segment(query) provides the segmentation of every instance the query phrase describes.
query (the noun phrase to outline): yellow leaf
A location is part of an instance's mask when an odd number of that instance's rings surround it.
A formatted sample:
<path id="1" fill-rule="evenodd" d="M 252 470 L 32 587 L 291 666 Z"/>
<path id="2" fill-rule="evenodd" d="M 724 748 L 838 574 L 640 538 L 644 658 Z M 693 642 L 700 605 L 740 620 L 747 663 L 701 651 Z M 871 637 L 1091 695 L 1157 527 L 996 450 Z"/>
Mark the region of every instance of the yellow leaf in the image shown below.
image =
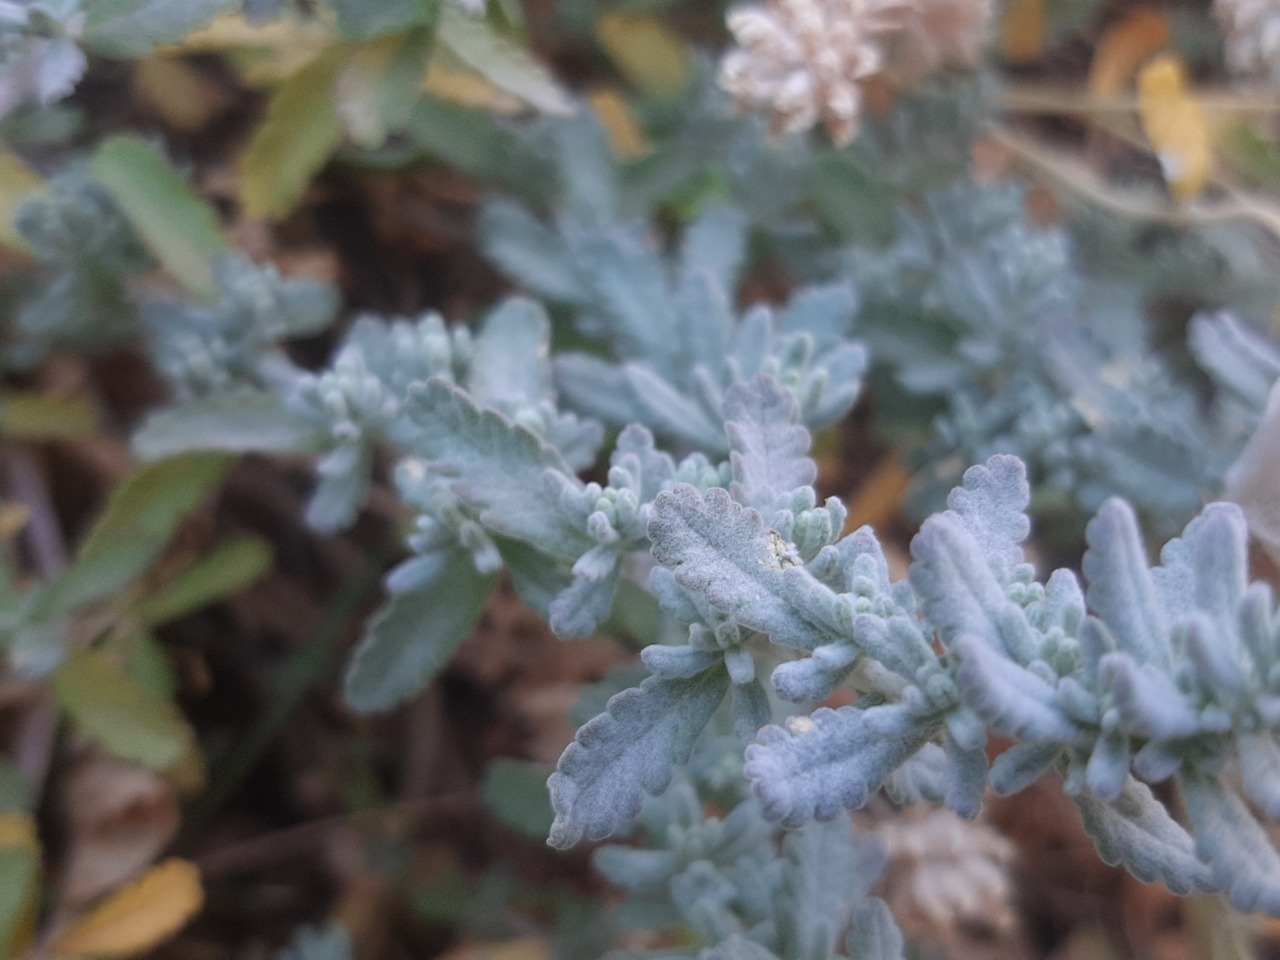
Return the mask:
<path id="1" fill-rule="evenodd" d="M 0 848 L 10 848 L 38 854 L 40 850 L 33 820 L 29 814 L 18 812 L 0 813 Z"/>
<path id="2" fill-rule="evenodd" d="M 78 918 L 53 941 L 48 952 L 61 957 L 88 956 L 110 958 L 128 956 L 146 951 L 169 939 L 199 911 L 203 904 L 203 891 L 197 868 L 190 861 L 171 859 L 149 871 L 134 883 L 109 897 L 96 908 Z"/>
<path id="3" fill-rule="evenodd" d="M 1204 105 L 1188 88 L 1184 67 L 1175 55 L 1162 55 L 1141 71 L 1139 78 L 1139 113 L 1143 128 L 1156 153 L 1173 196 L 1183 202 L 1194 199 L 1205 187 L 1211 168 L 1211 134 Z"/>
<path id="4" fill-rule="evenodd" d="M 610 58 L 626 78 L 640 90 L 662 96 L 673 97 L 681 93 L 688 83 L 690 72 L 690 55 L 688 47 L 681 37 L 656 18 L 626 13 L 610 13 L 601 17 L 596 24 L 597 39 Z"/>
<path id="5" fill-rule="evenodd" d="M 28 245 L 14 227 L 14 218 L 19 208 L 24 201 L 43 188 L 43 180 L 13 153 L 0 147 L 0 245 L 24 252 L 28 251 Z"/>
<path id="6" fill-rule="evenodd" d="M 247 84 L 254 85 L 276 83 L 295 73 L 318 56 L 338 39 L 333 16 L 283 17 L 252 23 L 239 14 L 218 17 L 205 28 L 187 36 L 181 43 L 164 49 L 166 53 L 200 54 L 214 53 L 227 55 Z M 327 8 L 319 4 L 318 12 L 327 14 Z"/>
<path id="7" fill-rule="evenodd" d="M 135 62 L 131 80 L 131 91 L 140 100 L 150 105 L 168 125 L 185 132 L 193 132 L 202 128 L 218 113 L 231 104 L 231 94 L 180 59 L 171 57 L 155 56 Z"/>
<path id="8" fill-rule="evenodd" d="M 1107 97 L 1121 93 L 1132 80 L 1143 63 L 1170 44 L 1171 38 L 1168 23 L 1163 13 L 1152 8 L 1143 7 L 1136 10 L 1110 30 L 1099 44 L 1090 67 L 1087 89 L 1096 96 Z"/>
<path id="9" fill-rule="evenodd" d="M 5 543 L 17 536 L 26 525 L 29 518 L 28 510 L 20 504 L 15 502 L 6 501 L 0 503 L 0 543 Z M 1 838 L 0 843 L 4 843 Z"/>
<path id="10" fill-rule="evenodd" d="M 336 46 L 287 80 L 276 91 L 268 105 L 266 117 L 241 157 L 241 200 L 246 213 L 252 217 L 283 219 L 296 205 L 313 176 L 322 168 L 342 139 L 343 129 L 337 111 L 336 82 L 349 57 L 349 51 Z"/>
<path id="11" fill-rule="evenodd" d="M 499 88 L 482 75 L 466 66 L 446 48 L 441 48 L 433 54 L 421 87 L 421 91 L 442 100 L 465 108 L 481 110 L 500 115 L 516 115 L 525 109 L 523 102 L 517 97 Z"/>
<path id="12" fill-rule="evenodd" d="M 1000 46 L 1004 59 L 1012 64 L 1027 64 L 1037 61 L 1042 55 L 1046 25 L 1045 0 L 1007 0 L 999 27 Z"/>
<path id="13" fill-rule="evenodd" d="M 615 90 L 602 88 L 594 91 L 589 95 L 589 103 L 605 128 L 615 154 L 624 161 L 635 159 L 648 153 L 651 148 L 624 98 Z"/>

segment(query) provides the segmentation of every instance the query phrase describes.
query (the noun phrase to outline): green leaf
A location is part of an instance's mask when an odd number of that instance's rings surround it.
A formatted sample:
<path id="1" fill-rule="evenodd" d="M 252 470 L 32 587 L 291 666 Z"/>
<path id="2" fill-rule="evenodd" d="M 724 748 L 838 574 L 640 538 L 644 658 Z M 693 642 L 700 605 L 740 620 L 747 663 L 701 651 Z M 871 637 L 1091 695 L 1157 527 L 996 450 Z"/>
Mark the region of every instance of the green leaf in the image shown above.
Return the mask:
<path id="1" fill-rule="evenodd" d="M 68 613 L 78 605 L 115 594 L 145 572 L 163 550 L 180 523 L 221 480 L 229 459 L 223 454 L 192 453 L 151 464 L 128 477 L 114 491 L 104 512 L 81 548 L 75 562 L 36 603 L 32 619 L 38 620 Z"/>
<path id="2" fill-rule="evenodd" d="M 546 783 L 551 770 L 546 764 L 500 757 L 492 761 L 487 769 L 482 788 L 483 797 L 490 811 L 499 821 L 525 835 L 541 840 L 547 836 L 553 821 L 549 794 Z"/>
<path id="3" fill-rule="evenodd" d="M 815 165 L 810 182 L 809 193 L 814 211 L 822 222 L 840 241 L 871 245 L 883 245 L 892 241 L 896 235 L 898 215 L 892 193 L 882 184 L 876 182 L 856 163 L 841 153 L 830 153 Z"/>
<path id="4" fill-rule="evenodd" d="M 74 398 L 32 393 L 11 393 L 0 396 L 0 436 L 10 439 L 43 441 L 65 439 L 91 434 L 97 427 L 97 416 L 93 407 L 84 401 Z"/>
<path id="5" fill-rule="evenodd" d="M 210 296 L 217 290 L 210 258 L 231 248 L 221 232 L 216 212 L 193 192 L 162 155 L 137 137 L 117 136 L 104 141 L 90 161 L 90 172 L 110 193 L 157 260 L 177 279 L 198 295 Z"/>
<path id="6" fill-rule="evenodd" d="M 246 536 L 222 545 L 171 581 L 139 602 L 134 609 L 135 616 L 146 626 L 157 626 L 175 619 L 239 591 L 262 577 L 271 568 L 272 552 L 269 544 L 260 537 Z"/>
<path id="7" fill-rule="evenodd" d="M 0 957 L 14 957 L 32 932 L 39 892 L 40 850 L 33 821 L 25 813 L 0 814 Z"/>
<path id="8" fill-rule="evenodd" d="M 568 95 L 547 70 L 529 51 L 497 32 L 487 22 L 469 17 L 451 5 L 446 5 L 441 12 L 438 40 L 446 46 L 461 60 L 496 86 L 519 98 L 544 113 L 556 115 L 571 115 L 575 107 Z"/>
<path id="9" fill-rule="evenodd" d="M 275 394 L 239 393 L 230 395 L 195 400 L 152 413 L 133 437 L 132 448 L 135 455 L 146 462 L 200 450 L 216 450 L 231 453 L 315 453 L 324 449 L 327 440 L 324 433 L 291 413 Z"/>
<path id="10" fill-rule="evenodd" d="M 129 677 L 121 667 L 98 652 L 81 650 L 72 654 L 53 675 L 53 687 L 57 699 L 81 728 L 117 757 L 139 763 L 156 770 L 164 770 L 178 762 L 194 742 L 192 730 L 173 704 L 156 696 Z"/>
<path id="11" fill-rule="evenodd" d="M 379 147 L 391 132 L 402 130 L 409 122 L 424 78 L 431 46 L 431 37 L 427 31 L 417 30 L 407 34 L 387 36 L 362 46 L 354 53 L 337 82 L 337 111 L 350 137 L 361 146 L 371 148 Z"/>
<path id="12" fill-rule="evenodd" d="M 1221 133 L 1218 139 L 1218 147 L 1238 170 L 1254 182 L 1271 187 L 1280 186 L 1280 151 L 1276 144 L 1260 136 L 1254 128 L 1244 123 L 1236 123 Z"/>
<path id="13" fill-rule="evenodd" d="M 236 0 L 94 0 L 86 5 L 87 13 L 82 42 L 94 52 L 104 56 L 120 58 L 142 58 L 159 45 L 176 42 L 209 23 L 216 15 L 240 5 Z"/>
<path id="14" fill-rule="evenodd" d="M 431 582 L 417 590 L 392 596 L 371 625 L 354 656 L 346 676 L 345 695 L 349 704 L 359 712 L 386 710 L 421 690 L 442 668 L 475 625 L 496 582 L 496 576 L 477 573 L 469 555 L 459 551 Z"/>
<path id="15" fill-rule="evenodd" d="M 0 814 L 30 811 L 33 807 L 35 799 L 30 785 L 14 764 L 0 757 Z"/>
<path id="16" fill-rule="evenodd" d="M 385 34 L 402 31 L 417 25 L 426 25 L 434 21 L 439 8 L 439 0 L 360 0 L 327 0 L 328 4 L 336 13 L 339 30 L 344 38 L 355 40 L 368 40 Z"/>
<path id="17" fill-rule="evenodd" d="M 293 209 L 313 176 L 320 170 L 341 141 L 343 130 L 337 107 L 336 86 L 339 75 L 350 58 L 350 50 L 335 46 L 286 80 L 275 92 L 268 106 L 265 120 L 244 152 L 241 162 L 241 200 L 248 216 L 281 219 Z"/>

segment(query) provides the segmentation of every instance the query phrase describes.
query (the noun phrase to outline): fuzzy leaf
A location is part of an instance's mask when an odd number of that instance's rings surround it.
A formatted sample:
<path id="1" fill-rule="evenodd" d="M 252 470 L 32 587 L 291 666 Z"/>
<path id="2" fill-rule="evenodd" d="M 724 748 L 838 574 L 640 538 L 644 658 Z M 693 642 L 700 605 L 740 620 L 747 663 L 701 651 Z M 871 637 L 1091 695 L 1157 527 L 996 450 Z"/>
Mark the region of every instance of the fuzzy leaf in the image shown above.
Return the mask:
<path id="1" fill-rule="evenodd" d="M 769 635 L 775 643 L 809 649 L 840 639 L 831 625 L 817 620 L 810 590 L 826 590 L 803 570 L 793 549 L 778 534 L 765 528 L 758 512 L 733 501 L 727 491 L 719 488 L 708 490 L 704 498 L 695 487 L 683 484 L 658 496 L 648 530 L 654 558 L 675 571 L 677 581 L 688 590 L 704 594 L 712 606 L 735 617 L 743 625 Z"/>
<path id="2" fill-rule="evenodd" d="M 327 4 L 336 12 L 339 30 L 346 39 L 367 40 L 390 33 L 397 33 L 430 21 L 433 3 L 428 0 L 381 0 L 377 3 L 368 3 L 363 0 L 327 0 Z"/>
<path id="3" fill-rule="evenodd" d="M 1147 882 L 1162 881 L 1175 893 L 1209 892 L 1217 888 L 1208 866 L 1199 859 L 1191 836 L 1174 820 L 1145 784 L 1130 778 L 1116 800 L 1109 803 L 1084 790 L 1075 797 L 1087 833 L 1093 838 L 1102 859 L 1110 865 L 1121 864 L 1135 876 Z"/>
<path id="4" fill-rule="evenodd" d="M 1026 636 L 1030 629 L 1021 610 L 1008 599 L 981 547 L 956 515 L 939 514 L 928 519 L 910 545 L 913 563 L 908 574 L 929 621 L 939 630 L 944 643 L 952 646 L 961 635 L 983 639 L 986 644 L 1017 662 L 1027 662 L 1034 656 Z"/>
<path id="5" fill-rule="evenodd" d="M 974 538 L 998 580 L 1007 580 L 1015 567 L 1024 561 L 1021 545 L 1030 532 L 1030 522 L 1026 514 L 1031 500 L 1025 465 L 1017 457 L 1002 455 L 990 458 L 985 465 L 975 465 L 966 470 L 960 487 L 955 488 L 948 497 L 948 506 Z"/>
<path id="6" fill-rule="evenodd" d="M 810 823 L 785 838 L 784 846 L 788 861 L 778 914 L 779 938 L 782 955 L 788 957 L 832 957 L 839 936 L 856 907 L 866 896 L 884 868 L 886 854 L 872 839 L 855 835 L 848 817 L 838 817 L 826 823 Z"/>
<path id="7" fill-rule="evenodd" d="M 567 94 L 546 69 L 529 51 L 496 32 L 487 22 L 466 16 L 449 3 L 441 9 L 437 39 L 466 64 L 496 86 L 514 95 L 544 113 L 563 116 L 574 113 L 574 106 Z"/>
<path id="8" fill-rule="evenodd" d="M 478 574 L 469 554 L 458 551 L 433 580 L 408 593 L 393 595 L 370 625 L 352 659 L 345 678 L 344 692 L 347 702 L 358 712 L 385 711 L 422 690 L 448 661 L 476 623 L 497 580 L 496 575 Z"/>
<path id="9" fill-rule="evenodd" d="M 595 545 L 584 530 L 571 523 L 560 508 L 560 494 L 568 485 L 577 488 L 578 483 L 557 452 L 527 429 L 514 424 L 496 412 L 479 408 L 466 393 L 439 378 L 412 388 L 404 410 L 412 426 L 411 447 L 432 462 L 431 470 L 452 479 L 455 492 L 469 505 L 479 511 L 481 521 L 501 535 L 524 541 L 556 557 L 575 560 Z"/>
<path id="10" fill-rule="evenodd" d="M 213 20 L 215 16 L 235 6 L 235 0 L 96 0 L 87 7 L 87 18 L 84 25 L 83 42 L 95 52 L 108 57 L 139 59 L 147 55 L 158 45 L 178 42 Z"/>
<path id="11" fill-rule="evenodd" d="M 977 638 L 964 634 L 952 642 L 952 650 L 961 658 L 956 680 L 963 700 L 979 717 L 997 731 L 1027 741 L 1066 744 L 1088 742 L 1088 735 L 1058 706 L 1055 688 L 1039 676 L 1004 657 Z"/>
<path id="12" fill-rule="evenodd" d="M 548 784 L 556 817 L 547 843 L 565 849 L 584 839 L 599 840 L 611 834 L 619 824 L 638 815 L 645 794 L 660 794 L 670 782 L 673 765 L 686 763 L 697 737 L 723 699 L 729 684 L 725 669 L 716 667 L 688 680 L 668 680 L 651 676 L 638 687 L 626 690 L 610 699 L 607 711 L 584 725 L 562 756 Z"/>
<path id="13" fill-rule="evenodd" d="M 211 258 L 231 248 L 222 233 L 216 214 L 178 175 L 162 155 L 139 138 L 126 136 L 115 136 L 101 143 L 88 166 L 92 175 L 113 197 L 121 211 L 137 231 L 149 250 L 170 273 L 197 295 L 208 297 L 215 293 L 216 285 Z"/>
<path id="14" fill-rule="evenodd" d="M 797 488 L 810 486 L 817 477 L 817 466 L 807 455 L 810 442 L 809 434 L 799 423 L 799 408 L 791 395 L 771 378 L 760 376 L 748 384 L 737 384 L 727 392 L 724 403 L 725 432 L 728 437 L 734 480 L 732 491 L 738 501 L 761 510 L 771 510 L 779 499 Z"/>
<path id="15" fill-rule="evenodd" d="M 1132 509 L 1126 502 L 1113 498 L 1105 503 L 1088 525 L 1085 536 L 1090 547 L 1082 560 L 1082 570 L 1088 582 L 1086 597 L 1090 608 L 1105 623 L 1123 651 L 1130 653 L 1138 662 L 1151 664 L 1167 673 L 1172 666 L 1166 624 L 1147 562 L 1143 544 Z"/>
<path id="16" fill-rule="evenodd" d="M 133 453 L 143 460 L 154 461 L 197 450 L 217 450 L 232 453 L 314 453 L 325 449 L 328 439 L 325 433 L 295 415 L 274 394 L 243 392 L 193 400 L 151 413 L 134 435 L 132 445 Z"/>
<path id="17" fill-rule="evenodd" d="M 534 406 L 551 395 L 550 369 L 543 360 L 550 351 L 550 322 L 543 307 L 535 301 L 525 298 L 509 298 L 487 316 L 474 348 L 468 384 L 470 393 L 480 404 L 524 403 Z"/>
<path id="18" fill-rule="evenodd" d="M 878 898 L 868 898 L 854 913 L 852 926 L 847 939 L 847 948 L 850 960 L 905 960 L 905 943 L 904 938 L 887 904 Z"/>
<path id="19" fill-rule="evenodd" d="M 793 828 L 814 819 L 827 820 L 836 816 L 842 808 L 857 809 L 866 804 L 869 794 L 928 740 L 933 726 L 910 714 L 905 707 L 897 704 L 867 708 L 843 707 L 839 709 L 820 708 L 809 717 L 792 718 L 786 729 L 772 725 L 761 730 L 756 742 L 747 748 L 745 772 L 761 801 L 765 817 Z"/>
<path id="20" fill-rule="evenodd" d="M 1208 864 L 1217 887 L 1225 891 L 1233 907 L 1243 912 L 1262 910 L 1274 916 L 1280 916 L 1280 857 L 1266 833 L 1240 798 L 1215 778 L 1188 771 L 1179 778 L 1187 813 L 1195 832 L 1195 854 Z"/>

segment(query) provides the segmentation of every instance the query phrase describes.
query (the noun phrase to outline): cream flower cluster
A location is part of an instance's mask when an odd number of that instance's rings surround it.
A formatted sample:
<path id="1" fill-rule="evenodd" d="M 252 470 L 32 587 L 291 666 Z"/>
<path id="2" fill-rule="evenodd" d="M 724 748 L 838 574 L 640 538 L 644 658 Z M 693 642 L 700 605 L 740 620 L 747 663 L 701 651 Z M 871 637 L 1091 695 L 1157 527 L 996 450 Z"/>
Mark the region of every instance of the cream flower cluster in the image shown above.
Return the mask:
<path id="1" fill-rule="evenodd" d="M 856 136 L 862 100 L 861 81 L 898 61 L 904 74 L 918 76 L 943 66 L 972 66 L 977 58 L 990 16 L 990 0 L 766 0 L 765 4 L 739 7 L 729 12 L 726 22 L 738 45 L 721 62 L 720 82 L 744 110 L 769 113 L 774 135 L 803 132 L 821 123 L 836 144 L 845 145 Z"/>

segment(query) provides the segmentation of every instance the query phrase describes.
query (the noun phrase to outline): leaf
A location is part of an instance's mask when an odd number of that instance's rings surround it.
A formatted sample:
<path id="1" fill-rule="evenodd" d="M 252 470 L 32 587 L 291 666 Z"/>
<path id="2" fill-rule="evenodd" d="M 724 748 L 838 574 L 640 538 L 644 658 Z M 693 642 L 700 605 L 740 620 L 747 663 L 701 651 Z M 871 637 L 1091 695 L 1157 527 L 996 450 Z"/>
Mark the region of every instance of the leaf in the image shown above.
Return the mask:
<path id="1" fill-rule="evenodd" d="M 847 940 L 847 949 L 850 960 L 905 960 L 905 941 L 888 905 L 878 898 L 868 898 L 854 913 L 852 924 Z"/>
<path id="2" fill-rule="evenodd" d="M 483 781 L 482 792 L 486 805 L 492 814 L 505 825 L 533 838 L 545 838 L 551 829 L 553 818 L 547 786 L 548 767 L 541 763 L 498 757 L 490 762 Z"/>
<path id="3" fill-rule="evenodd" d="M 947 499 L 949 512 L 958 517 L 977 543 L 998 580 L 1005 582 L 1012 577 L 1015 568 L 1025 561 L 1021 545 L 1030 533 L 1030 521 L 1026 513 L 1032 499 L 1024 464 L 1015 456 L 999 455 L 991 457 L 985 464 L 968 467 L 963 476 L 962 485 L 952 490 Z"/>
<path id="4" fill-rule="evenodd" d="M 52 584 L 37 611 L 46 617 L 71 611 L 74 607 L 116 593 L 144 573 L 161 553 L 180 524 L 222 480 L 228 461 L 223 454 L 193 453 L 147 465 L 125 479 L 114 490 L 103 513 L 94 526 L 71 567 Z"/>
<path id="5" fill-rule="evenodd" d="M 248 216 L 280 219 L 291 212 L 314 175 L 320 170 L 341 141 L 343 129 L 338 112 L 337 80 L 350 55 L 341 46 L 330 49 L 284 81 L 272 96 L 264 120 L 241 157 L 241 201 Z"/>
<path id="6" fill-rule="evenodd" d="M 1146 785 L 1130 777 L 1116 801 L 1107 803 L 1086 790 L 1073 797 L 1080 811 L 1085 830 L 1094 840 L 1100 857 L 1109 865 L 1121 864 L 1135 876 L 1146 882 L 1163 881 L 1174 893 L 1208 892 L 1217 888 L 1208 866 L 1197 858 L 1193 839 L 1168 813 Z"/>
<path id="7" fill-rule="evenodd" d="M 1178 777 L 1188 816 L 1195 832 L 1195 854 L 1211 868 L 1216 887 L 1226 891 L 1232 906 L 1243 912 L 1262 910 L 1273 916 L 1280 916 L 1280 857 L 1267 834 L 1241 799 L 1218 780 L 1195 771 L 1187 770 Z"/>
<path id="8" fill-rule="evenodd" d="M 1223 130 L 1217 140 L 1219 150 L 1239 172 L 1252 181 L 1272 189 L 1280 186 L 1280 150 L 1274 142 L 1263 137 L 1249 123 L 1237 122 Z M 0 174 L 0 183 L 4 182 Z"/>
<path id="9" fill-rule="evenodd" d="M 83 37 L 84 44 L 99 55 L 124 59 L 140 59 L 150 53 L 158 45 L 180 41 L 189 34 L 207 25 L 219 14 L 236 6 L 236 0 L 94 0 L 87 8 Z"/>
<path id="10" fill-rule="evenodd" d="M 728 675 L 720 665 L 694 677 L 678 681 L 651 676 L 638 687 L 626 690 L 609 699 L 607 711 L 585 724 L 565 751 L 548 782 L 555 818 L 547 843 L 562 850 L 584 839 L 599 840 L 609 836 L 619 824 L 638 815 L 645 794 L 657 795 L 665 790 L 671 780 L 671 766 L 686 763 L 697 737 L 723 699 L 728 687 Z"/>
<path id="11" fill-rule="evenodd" d="M 386 710 L 420 691 L 450 659 L 457 648 L 474 627 L 496 582 L 497 576 L 478 574 L 469 554 L 459 550 L 432 581 L 410 592 L 393 595 L 370 625 L 354 655 L 345 677 L 344 692 L 347 702 L 359 713 Z"/>
<path id="12" fill-rule="evenodd" d="M 572 101 L 543 65 L 536 60 L 530 52 L 498 33 L 485 21 L 469 17 L 451 4 L 445 4 L 441 10 L 437 40 L 448 48 L 461 60 L 497 86 L 513 94 L 545 114 L 566 116 L 575 112 Z"/>
<path id="13" fill-rule="evenodd" d="M 244 536 L 218 546 L 195 564 L 161 587 L 150 592 L 134 606 L 132 613 L 144 625 L 150 627 L 159 626 L 240 591 L 266 574 L 272 566 L 272 552 L 269 542 L 257 536 Z"/>
<path id="14" fill-rule="evenodd" d="M 983 640 L 969 634 L 961 634 L 949 645 L 960 661 L 956 676 L 956 683 L 965 704 L 996 731 L 1032 742 L 1050 742 L 1062 744 L 1087 744 L 1088 737 L 1058 705 L 1055 688 L 1040 676 L 1014 662 Z"/>
<path id="15" fill-rule="evenodd" d="M 766 529 L 758 512 L 733 501 L 727 491 L 715 487 L 702 496 L 694 486 L 679 484 L 672 490 L 658 495 L 648 529 L 654 559 L 674 570 L 677 581 L 687 590 L 704 594 L 711 605 L 738 620 L 742 625 L 769 635 L 775 643 L 809 650 L 842 639 L 835 624 L 819 616 L 822 604 L 814 602 L 814 593 L 833 596 L 830 591 L 803 570 L 793 548 L 774 531 Z"/>
<path id="16" fill-rule="evenodd" d="M 778 939 L 783 957 L 834 957 L 839 932 L 846 926 L 855 908 L 869 893 L 885 866 L 885 852 L 872 838 L 855 834 L 848 817 L 837 817 L 828 823 L 810 823 L 785 837 L 784 844 L 787 866 L 782 887 L 778 894 Z"/>
<path id="17" fill-rule="evenodd" d="M 190 862 L 174 858 L 150 870 L 134 883 L 110 897 L 99 906 L 77 919 L 55 938 L 49 949 L 51 954 L 62 957 L 123 957 L 147 951 L 168 940 L 196 915 L 203 906 L 204 896 L 197 868 Z"/>
<path id="18" fill-rule="evenodd" d="M 160 153 L 137 137 L 115 136 L 100 144 L 88 166 L 93 177 L 106 188 L 153 255 L 176 278 L 198 295 L 211 297 L 216 291 L 216 282 L 210 258 L 231 248 L 221 232 L 215 212 L 191 190 Z"/>
<path id="19" fill-rule="evenodd" d="M 608 134 L 610 145 L 619 159 L 624 161 L 635 160 L 648 154 L 652 148 L 626 99 L 616 90 L 609 88 L 598 88 L 588 94 L 588 104 Z"/>
<path id="20" fill-rule="evenodd" d="M 35 929 L 40 892 L 39 885 L 41 853 L 34 820 L 29 814 L 21 812 L 0 812 L 0 957 L 16 957 L 22 955 Z"/>
<path id="21" fill-rule="evenodd" d="M 23 252 L 30 252 L 30 246 L 13 225 L 16 214 L 25 201 L 44 187 L 43 179 L 10 150 L 0 147 L 0 246 Z"/>
<path id="22" fill-rule="evenodd" d="M 369 40 L 386 34 L 405 31 L 411 27 L 428 24 L 433 18 L 436 0 L 379 0 L 373 4 L 365 0 L 326 0 L 328 6 L 336 12 L 338 28 L 344 38 L 358 40 Z"/>
<path id="23" fill-rule="evenodd" d="M 380 147 L 391 133 L 404 129 L 409 122 L 426 70 L 431 37 L 423 30 L 406 34 L 387 36 L 360 46 L 352 55 L 338 77 L 336 89 L 338 115 L 352 140 L 364 148 Z M 361 4 L 374 8 L 378 5 Z"/>
<path id="24" fill-rule="evenodd" d="M 1088 582 L 1086 597 L 1089 607 L 1107 626 L 1123 650 L 1129 653 L 1140 663 L 1150 664 L 1167 673 L 1172 669 L 1172 655 L 1165 621 L 1132 508 L 1123 501 L 1114 498 L 1105 502 L 1086 528 L 1086 538 L 1089 548 L 1083 557 L 1081 569 Z"/>
<path id="25" fill-rule="evenodd" d="M 353 960 L 354 950 L 350 933 L 341 923 L 331 922 L 324 926 L 315 928 L 303 926 L 298 928 L 288 944 L 277 953 L 276 960 Z"/>
<path id="26" fill-rule="evenodd" d="M 1035 62 L 1042 56 L 1046 29 L 1045 0 L 1010 0 L 1004 5 L 999 24 L 999 34 L 1000 48 L 1005 60 L 1014 65 L 1023 65 Z"/>
<path id="27" fill-rule="evenodd" d="M 899 221 L 894 195 L 887 185 L 869 175 L 862 165 L 842 151 L 825 154 L 815 163 L 806 185 L 814 213 L 839 241 L 864 246 L 882 246 L 891 242 L 896 235 Z"/>
<path id="28" fill-rule="evenodd" d="M 1156 58 L 1139 76 L 1139 114 L 1143 128 L 1156 153 L 1173 196 L 1180 202 L 1192 201 L 1202 192 L 1210 176 L 1212 164 L 1212 137 L 1204 104 L 1188 89 L 1185 70 L 1180 60 L 1171 54 Z"/>
<path id="29" fill-rule="evenodd" d="M 915 717 L 901 703 L 860 709 L 855 707 L 819 708 L 809 717 L 793 717 L 785 727 L 766 726 L 746 751 L 745 772 L 761 802 L 764 816 L 787 827 L 797 827 L 813 819 L 826 820 L 836 817 L 842 809 L 860 809 L 872 791 L 928 741 L 937 723 Z"/>
<path id="30" fill-rule="evenodd" d="M 626 79 L 641 91 L 663 97 L 673 98 L 681 94 L 690 81 L 692 55 L 688 45 L 681 36 L 655 17 L 611 11 L 598 18 L 595 26 L 596 36 L 601 46 Z"/>
<path id="31" fill-rule="evenodd" d="M 43 441 L 67 439 L 84 436 L 93 432 L 98 426 L 96 410 L 89 404 L 77 398 L 35 393 L 0 393 L 0 436 L 12 439 Z"/>
<path id="32" fill-rule="evenodd" d="M 488 314 L 476 339 L 470 368 L 469 391 L 478 402 L 488 405 L 521 404 L 535 406 L 552 395 L 550 367 L 541 360 L 550 354 L 551 325 L 545 309 L 535 301 L 525 298 L 509 298 Z"/>
<path id="33" fill-rule="evenodd" d="M 930 516 L 910 545 L 912 564 L 908 575 L 928 620 L 939 632 L 944 643 L 949 646 L 965 635 L 979 638 L 992 648 L 1018 663 L 1026 663 L 1034 658 L 1033 642 L 1029 637 L 1030 627 L 1021 608 L 1009 599 L 977 542 L 953 512 Z"/>
<path id="34" fill-rule="evenodd" d="M 289 411 L 277 395 L 265 393 L 234 393 L 188 401 L 150 414 L 133 436 L 132 447 L 134 454 L 144 461 L 156 461 L 195 451 L 223 451 L 229 453 L 313 453 L 322 451 L 329 444 L 326 433 Z"/>
<path id="35" fill-rule="evenodd" d="M 1148 6 L 1141 6 L 1109 29 L 1097 47 L 1090 66 L 1087 86 L 1090 93 L 1100 99 L 1118 96 L 1136 75 L 1140 66 L 1150 58 L 1170 45 L 1171 36 L 1167 19 L 1163 12 Z"/>
<path id="36" fill-rule="evenodd" d="M 792 395 L 770 377 L 762 375 L 747 384 L 735 384 L 726 394 L 724 402 L 725 431 L 729 441 L 730 457 L 734 480 L 731 490 L 737 501 L 761 510 L 772 510 L 778 502 L 798 488 L 812 486 L 817 476 L 817 466 L 808 456 L 810 437 L 807 430 L 799 424 L 799 408 Z"/>
<path id="37" fill-rule="evenodd" d="M 83 730 L 100 742 L 114 755 L 162 771 L 179 762 L 194 741 L 194 732 L 173 704 L 149 692 L 127 675 L 122 668 L 97 651 L 82 650 L 72 653 L 53 675 L 53 689 L 60 703 Z"/>
<path id="38" fill-rule="evenodd" d="M 512 423 L 496 411 L 479 408 L 467 394 L 440 378 L 433 378 L 424 385 L 412 387 L 404 412 L 412 428 L 408 446 L 430 461 L 429 469 L 450 479 L 455 492 L 479 514 L 481 522 L 501 535 L 528 543 L 555 557 L 574 561 L 596 544 L 578 524 L 572 523 L 560 506 L 563 492 L 581 489 L 557 451 L 524 427 Z"/>

